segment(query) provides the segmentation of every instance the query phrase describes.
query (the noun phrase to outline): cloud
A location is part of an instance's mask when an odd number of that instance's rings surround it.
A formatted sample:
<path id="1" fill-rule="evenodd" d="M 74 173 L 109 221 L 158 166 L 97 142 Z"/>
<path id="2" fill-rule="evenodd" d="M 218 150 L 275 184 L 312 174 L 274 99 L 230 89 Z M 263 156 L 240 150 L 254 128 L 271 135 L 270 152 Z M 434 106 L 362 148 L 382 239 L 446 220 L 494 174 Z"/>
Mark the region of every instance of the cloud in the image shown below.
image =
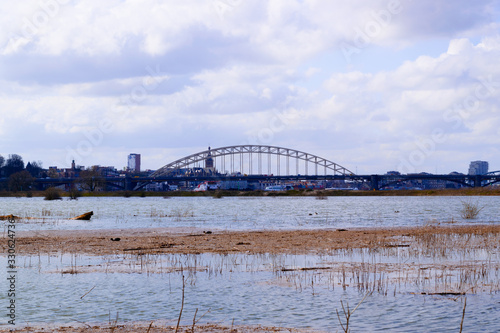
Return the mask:
<path id="1" fill-rule="evenodd" d="M 454 2 L 442 1 L 427 1 L 409 2 L 405 5 L 403 0 L 401 2 L 405 8 L 400 19 L 401 21 L 402 35 L 423 36 L 441 36 L 446 37 L 451 36 L 455 37 L 460 33 L 469 32 L 482 26 L 487 22 L 492 22 L 495 18 L 495 14 L 497 1 L 491 0 L 481 0 L 472 2 L 465 0 L 459 0 Z"/>
<path id="2" fill-rule="evenodd" d="M 393 159 L 392 164 L 396 164 L 398 159 L 410 154 L 420 140 L 431 137 L 436 130 L 441 131 L 447 136 L 446 142 L 435 142 L 434 156 L 429 156 L 429 163 L 433 163 L 438 151 L 445 151 L 455 144 L 457 149 L 469 147 L 477 152 L 482 152 L 481 145 L 491 147 L 498 151 L 499 138 L 497 129 L 500 122 L 500 109 L 498 95 L 500 88 L 500 69 L 489 66 L 499 55 L 498 40 L 490 39 L 474 45 L 468 40 L 451 40 L 448 52 L 435 58 L 424 56 L 414 61 L 408 61 L 394 71 L 378 73 L 374 75 L 357 72 L 342 74 L 334 74 L 324 85 L 334 96 L 318 105 L 309 116 L 308 122 L 302 126 L 314 126 L 313 123 L 318 123 L 317 128 L 329 127 L 337 134 L 329 136 L 335 141 L 350 142 L 357 146 L 352 155 L 364 153 L 370 145 L 377 142 L 381 155 Z M 490 152 L 481 158 L 497 159 Z M 422 169 L 428 168 L 427 163 L 415 167 Z"/>
<path id="3" fill-rule="evenodd" d="M 475 152 L 485 152 L 474 159 L 495 158 L 499 121 L 498 94 L 485 93 L 483 81 L 489 79 L 493 90 L 500 78 L 497 62 L 500 50 L 498 31 L 498 2 L 493 0 L 467 1 L 350 1 L 286 0 L 280 1 L 152 1 L 73 1 L 54 0 L 46 2 L 26 1 L 16 4 L 2 0 L 0 7 L 6 14 L 0 22 L 0 114 L 0 152 L 13 149 L 35 153 L 35 146 L 52 161 L 64 160 L 67 146 L 75 147 L 105 119 L 113 123 L 113 128 L 81 163 L 124 164 L 115 151 L 146 150 L 154 157 L 165 151 L 178 156 L 177 147 L 196 150 L 200 147 L 249 143 L 275 144 L 312 152 L 327 158 L 341 158 L 344 166 L 358 165 L 361 172 L 382 172 L 395 167 L 421 140 L 431 136 L 435 129 L 441 129 L 448 134 L 448 141 L 435 146 L 440 156 L 446 156 L 445 151 L 458 150 L 453 143 L 464 147 L 463 160 L 468 159 Z M 345 42 L 357 48 L 358 63 L 350 64 L 342 55 Z M 408 47 L 416 49 L 403 61 L 393 60 L 393 53 Z M 446 45 L 438 55 L 427 50 L 436 40 Z M 433 155 L 419 167 L 423 170 L 436 163 Z M 469 101 L 478 88 L 483 93 L 477 101 Z M 143 162 L 151 168 L 159 167 L 157 159 Z M 29 133 L 14 145 L 19 133 Z M 463 103 L 474 103 L 469 111 Z M 383 61 L 392 63 L 380 69 Z M 486 142 L 488 149 L 479 148 Z"/>

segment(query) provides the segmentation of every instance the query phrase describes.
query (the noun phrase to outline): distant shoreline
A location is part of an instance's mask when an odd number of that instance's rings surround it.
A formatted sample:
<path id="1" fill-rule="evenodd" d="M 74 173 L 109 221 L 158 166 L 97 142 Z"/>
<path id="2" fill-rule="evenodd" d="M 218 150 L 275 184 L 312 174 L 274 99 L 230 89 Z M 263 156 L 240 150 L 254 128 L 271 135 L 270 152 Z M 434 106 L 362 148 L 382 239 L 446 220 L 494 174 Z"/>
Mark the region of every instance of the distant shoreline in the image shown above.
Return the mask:
<path id="1" fill-rule="evenodd" d="M 110 191 L 80 192 L 81 197 L 214 197 L 218 198 L 229 197 L 284 197 L 288 196 L 293 197 L 315 197 L 319 199 L 334 196 L 351 196 L 355 197 L 364 196 L 500 196 L 500 187 L 489 187 L 487 188 L 438 189 L 418 190 L 384 190 L 372 191 L 350 190 L 320 190 L 306 189 L 282 191 L 267 191 L 257 190 L 251 191 L 229 190 L 216 190 L 203 192 L 181 191 L 152 192 L 142 191 Z M 45 191 L 26 191 L 18 192 L 0 191 L 0 197 L 45 197 Z M 70 193 L 61 190 L 61 197 L 69 197 Z"/>

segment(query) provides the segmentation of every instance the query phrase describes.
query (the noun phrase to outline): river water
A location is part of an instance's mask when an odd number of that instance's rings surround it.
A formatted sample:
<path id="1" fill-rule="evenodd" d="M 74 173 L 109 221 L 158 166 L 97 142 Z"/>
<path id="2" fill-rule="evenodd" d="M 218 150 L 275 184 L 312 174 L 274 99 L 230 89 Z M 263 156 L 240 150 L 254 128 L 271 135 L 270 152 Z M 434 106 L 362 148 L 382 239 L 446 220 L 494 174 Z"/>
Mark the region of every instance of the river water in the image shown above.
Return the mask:
<path id="1" fill-rule="evenodd" d="M 41 198 L 0 198 L 0 215 L 12 214 L 23 217 L 43 217 L 20 227 L 25 230 L 42 229 L 98 229 L 164 227 L 193 227 L 207 229 L 236 230 L 271 229 L 299 229 L 324 228 L 415 226 L 420 226 L 432 223 L 444 223 L 448 222 L 471 223 L 461 218 L 462 202 L 472 202 L 483 208 L 474 223 L 500 223 L 500 197 L 451 197 L 330 197 L 326 200 L 319 200 L 314 197 L 229 197 L 218 199 L 203 197 L 186 198 L 176 197 L 165 199 L 160 197 L 138 198 L 81 198 L 75 201 L 45 201 Z M 73 221 L 67 219 L 89 211 L 95 212 L 91 222 Z"/>
<path id="2" fill-rule="evenodd" d="M 98 323 L 134 321 L 160 321 L 175 326 L 180 309 L 183 279 L 185 283 L 185 301 L 182 324 L 190 325 L 197 308 L 199 316 L 208 311 L 200 323 L 240 324 L 303 328 L 332 332 L 341 331 L 337 311 L 342 315 L 341 301 L 352 309 L 369 293 L 352 317 L 350 325 L 353 332 L 388 331 L 397 332 L 458 332 L 460 325 L 465 297 L 421 294 L 457 288 L 464 275 L 473 274 L 476 288 L 468 292 L 464 331 L 500 332 L 500 252 L 458 251 L 441 258 L 415 253 L 403 248 L 384 252 L 343 251 L 322 256 L 306 255 L 256 255 L 234 254 L 168 255 L 146 256 L 123 255 L 96 257 L 62 253 L 58 255 L 17 256 L 16 307 L 17 325 L 40 323 Z M 499 224 L 500 197 L 331 197 L 326 200 L 305 197 L 250 198 L 230 197 L 224 198 L 81 198 L 76 201 L 45 201 L 39 198 L 0 198 L 0 215 L 12 214 L 24 217 L 37 217 L 17 224 L 18 230 L 77 229 L 114 229 L 162 227 L 196 228 L 218 230 L 290 229 L 414 226 L 445 224 L 451 221 L 457 224 Z M 463 202 L 474 202 L 483 208 L 476 220 L 463 220 L 460 213 Z M 0 280 L 5 282 L 0 295 L 0 308 L 7 309 L 7 269 L 0 269 Z M 91 221 L 74 221 L 67 218 L 92 210 L 94 215 Z M 473 262 L 483 268 L 480 274 L 471 273 L 463 267 Z M 333 270 L 296 270 L 305 267 L 329 267 Z M 0 267 L 8 267 L 5 254 L 0 259 Z M 0 324 L 7 325 L 7 317 L 2 314 Z"/>

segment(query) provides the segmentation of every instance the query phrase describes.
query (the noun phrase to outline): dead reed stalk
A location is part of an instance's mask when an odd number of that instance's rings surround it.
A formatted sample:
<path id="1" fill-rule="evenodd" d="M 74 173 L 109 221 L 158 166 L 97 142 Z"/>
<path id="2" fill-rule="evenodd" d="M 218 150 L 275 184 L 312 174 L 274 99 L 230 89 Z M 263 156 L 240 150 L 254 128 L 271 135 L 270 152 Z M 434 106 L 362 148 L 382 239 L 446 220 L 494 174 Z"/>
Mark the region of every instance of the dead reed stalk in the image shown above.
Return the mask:
<path id="1" fill-rule="evenodd" d="M 461 322 L 460 327 L 460 331 L 458 332 L 462 333 L 463 326 L 465 314 L 466 306 L 466 302 L 467 298 L 465 297 L 463 310 Z"/>
<path id="2" fill-rule="evenodd" d="M 345 327 L 340 318 L 340 316 L 338 310 L 336 310 L 337 316 L 340 324 L 342 328 L 345 333 L 349 332 L 349 327 L 350 319 L 352 315 L 356 310 L 363 302 L 370 293 L 368 292 L 352 311 L 349 308 L 349 306 L 347 302 L 345 308 L 342 300 L 340 301 L 341 303 L 343 313 L 346 320 L 346 322 Z"/>
<path id="3" fill-rule="evenodd" d="M 207 310 L 202 316 L 197 319 L 199 320 L 196 320 L 196 316 L 198 311 L 198 308 L 196 308 L 195 314 L 193 319 L 192 332 L 193 333 L 194 333 L 194 329 L 196 324 L 208 313 L 212 310 L 211 309 Z"/>
<path id="4" fill-rule="evenodd" d="M 196 317 L 198 310 L 198 308 L 196 308 L 195 313 L 193 318 L 192 333 L 194 333 L 194 329 L 196 322 Z"/>
<path id="5" fill-rule="evenodd" d="M 180 313 L 179 315 L 177 324 L 175 332 L 176 333 L 178 332 L 179 327 L 182 314 L 184 305 L 184 301 L 185 283 L 185 279 L 183 274 L 182 279 L 182 297 Z"/>
<path id="6" fill-rule="evenodd" d="M 112 326 L 111 327 L 111 333 L 113 333 L 117 327 L 118 317 L 118 312 L 117 312 L 115 321 L 114 321 Z"/>
<path id="7" fill-rule="evenodd" d="M 92 291 L 96 286 L 95 284 L 93 287 L 82 296 L 79 298 L 82 299 Z"/>
<path id="8" fill-rule="evenodd" d="M 146 333 L 149 333 L 151 328 L 152 328 L 153 322 L 153 320 L 150 324 Z"/>

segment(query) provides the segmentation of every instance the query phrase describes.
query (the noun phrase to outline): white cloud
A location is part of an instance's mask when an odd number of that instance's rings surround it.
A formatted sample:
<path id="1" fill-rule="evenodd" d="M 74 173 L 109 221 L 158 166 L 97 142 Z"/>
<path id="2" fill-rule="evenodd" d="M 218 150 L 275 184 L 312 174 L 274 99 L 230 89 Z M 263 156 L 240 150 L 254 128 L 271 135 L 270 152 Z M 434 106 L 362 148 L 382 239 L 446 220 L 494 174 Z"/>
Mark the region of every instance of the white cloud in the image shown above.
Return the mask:
<path id="1" fill-rule="evenodd" d="M 500 45 L 497 1 L 417 1 L 324 1 L 312 0 L 229 2 L 209 1 L 109 1 L 105 3 L 92 1 L 60 1 L 58 7 L 44 8 L 36 1 L 10 2 L 0 0 L 0 8 L 5 14 L 0 21 L 0 69 L 2 73 L 0 104 L 0 138 L 10 141 L 16 131 L 32 133 L 16 146 L 20 154 L 37 145 L 49 155 L 64 154 L 67 144 L 75 145 L 103 119 L 112 120 L 114 127 L 86 159 L 90 163 L 114 164 L 120 160 L 112 150 L 121 151 L 146 149 L 154 157 L 178 147 L 197 149 L 206 145 L 229 145 L 249 142 L 275 144 L 317 153 L 331 159 L 341 158 L 347 168 L 352 162 L 368 173 L 392 170 L 400 158 L 415 148 L 415 142 L 430 135 L 437 127 L 449 133 L 449 140 L 436 148 L 441 156 L 457 142 L 464 146 L 463 159 L 484 150 L 484 155 L 475 158 L 500 162 L 494 154 L 500 122 L 498 94 L 486 93 L 480 83 L 491 75 L 493 90 L 500 79 L 497 63 Z M 355 55 L 373 67 L 368 73 L 360 62 L 351 66 L 342 56 L 341 43 L 354 43 L 363 33 L 369 37 Z M 390 62 L 392 53 L 418 43 L 419 55 L 377 70 L 381 62 Z M 449 111 L 456 103 L 466 104 L 478 88 L 484 93 L 471 111 Z M 438 56 L 429 53 L 425 46 L 438 38 L 450 43 Z M 13 147 L 2 141 L 0 153 Z M 159 71 L 152 79 L 147 68 Z M 428 156 L 429 165 L 435 164 L 435 156 Z M 114 156 L 112 161 L 97 161 L 107 156 Z M 488 146 L 483 150 L 479 146 L 485 141 Z M 456 153 L 447 165 L 455 163 Z M 400 4 L 396 11 L 390 3 Z M 149 168 L 161 167 L 150 162 Z M 430 168 L 425 163 L 418 168 Z"/>

